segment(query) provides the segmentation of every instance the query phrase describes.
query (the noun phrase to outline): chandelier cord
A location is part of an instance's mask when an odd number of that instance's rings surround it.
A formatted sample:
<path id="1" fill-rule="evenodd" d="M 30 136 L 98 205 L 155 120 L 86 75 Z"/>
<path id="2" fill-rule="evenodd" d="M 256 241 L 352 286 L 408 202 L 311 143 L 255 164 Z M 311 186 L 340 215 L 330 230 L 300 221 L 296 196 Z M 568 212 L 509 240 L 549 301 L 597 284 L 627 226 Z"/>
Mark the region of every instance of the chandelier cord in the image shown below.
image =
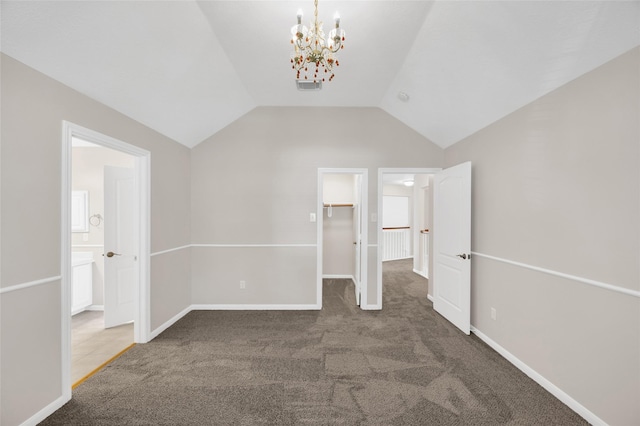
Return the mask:
<path id="1" fill-rule="evenodd" d="M 318 0 L 314 0 L 314 5 L 315 9 L 314 13 L 315 21 L 315 26 L 317 30 L 318 24 Z"/>

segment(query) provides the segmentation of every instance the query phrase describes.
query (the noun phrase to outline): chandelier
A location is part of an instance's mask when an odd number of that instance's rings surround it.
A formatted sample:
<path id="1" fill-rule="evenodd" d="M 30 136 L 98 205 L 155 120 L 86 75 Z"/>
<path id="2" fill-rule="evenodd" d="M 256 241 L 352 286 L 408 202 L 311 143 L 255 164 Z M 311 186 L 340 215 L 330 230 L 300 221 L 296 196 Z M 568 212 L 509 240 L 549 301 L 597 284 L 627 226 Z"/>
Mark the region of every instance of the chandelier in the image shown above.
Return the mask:
<path id="1" fill-rule="evenodd" d="M 322 28 L 322 22 L 318 20 L 318 0 L 314 0 L 315 11 L 310 30 L 302 24 L 302 10 L 297 11 L 297 24 L 292 27 L 291 32 L 292 36 L 291 43 L 294 47 L 294 51 L 291 55 L 291 63 L 296 75 L 296 80 L 310 80 L 315 83 L 324 82 L 327 75 L 330 82 L 334 77 L 333 67 L 340 65 L 334 54 L 344 47 L 345 33 L 339 26 L 340 18 L 338 14 L 334 15 L 335 27 L 328 33 L 330 37 L 326 38 Z"/>

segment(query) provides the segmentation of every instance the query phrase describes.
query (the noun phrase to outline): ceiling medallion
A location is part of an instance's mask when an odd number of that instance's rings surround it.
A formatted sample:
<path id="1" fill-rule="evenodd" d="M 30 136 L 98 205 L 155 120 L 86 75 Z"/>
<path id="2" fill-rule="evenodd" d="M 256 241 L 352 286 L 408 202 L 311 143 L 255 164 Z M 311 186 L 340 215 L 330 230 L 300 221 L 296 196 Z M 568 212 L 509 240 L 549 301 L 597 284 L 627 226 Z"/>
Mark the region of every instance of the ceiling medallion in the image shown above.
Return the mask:
<path id="1" fill-rule="evenodd" d="M 292 36 L 291 43 L 294 47 L 294 51 L 291 55 L 291 63 L 296 75 L 296 80 L 309 80 L 314 82 L 324 82 L 327 75 L 330 82 L 334 77 L 333 67 L 340 65 L 334 54 L 344 47 L 345 33 L 339 26 L 340 18 L 338 14 L 334 14 L 335 26 L 329 33 L 329 37 L 325 39 L 325 35 L 322 28 L 322 22 L 318 20 L 318 0 L 314 0 L 315 9 L 314 18 L 310 30 L 302 24 L 302 10 L 297 11 L 297 24 L 292 27 L 291 32 Z"/>

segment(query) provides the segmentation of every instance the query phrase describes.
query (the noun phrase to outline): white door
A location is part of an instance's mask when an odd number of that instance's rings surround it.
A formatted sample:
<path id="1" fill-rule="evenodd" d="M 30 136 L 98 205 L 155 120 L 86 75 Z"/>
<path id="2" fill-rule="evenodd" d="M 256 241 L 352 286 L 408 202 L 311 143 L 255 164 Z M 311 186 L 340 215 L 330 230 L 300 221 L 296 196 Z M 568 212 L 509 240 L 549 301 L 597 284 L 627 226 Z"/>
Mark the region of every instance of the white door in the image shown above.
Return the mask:
<path id="1" fill-rule="evenodd" d="M 104 175 L 104 195 L 105 213 L 104 222 L 105 236 L 104 246 L 105 250 L 104 257 L 104 310 L 105 329 L 133 321 L 136 283 L 137 277 L 137 242 L 134 235 L 135 225 L 135 205 L 134 201 L 135 185 L 134 173 L 133 169 L 105 166 Z"/>
<path id="2" fill-rule="evenodd" d="M 433 231 L 434 269 L 432 275 L 434 290 L 434 309 L 464 332 L 470 335 L 470 295 L 471 207 L 471 162 L 466 162 L 437 173 L 434 177 L 434 189 Z"/>
<path id="3" fill-rule="evenodd" d="M 354 260 L 355 269 L 354 273 L 355 283 L 355 294 L 357 305 L 360 306 L 361 268 L 362 263 L 361 260 L 361 246 L 362 222 L 361 215 L 362 191 L 361 187 L 362 177 L 361 175 L 355 175 L 355 201 L 353 211 L 353 233 L 354 255 Z"/>

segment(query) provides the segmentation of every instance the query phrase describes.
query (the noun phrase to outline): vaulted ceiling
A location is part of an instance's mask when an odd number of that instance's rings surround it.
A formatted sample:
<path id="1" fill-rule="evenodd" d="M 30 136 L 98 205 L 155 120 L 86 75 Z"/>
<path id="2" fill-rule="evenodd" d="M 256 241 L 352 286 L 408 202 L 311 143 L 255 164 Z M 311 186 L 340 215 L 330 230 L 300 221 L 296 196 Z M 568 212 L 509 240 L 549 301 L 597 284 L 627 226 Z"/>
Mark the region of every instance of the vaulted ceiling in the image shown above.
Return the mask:
<path id="1" fill-rule="evenodd" d="M 402 1 L 319 1 L 319 17 L 328 32 L 334 12 L 338 11 L 347 37 L 335 78 L 319 92 L 301 92 L 296 89 L 290 61 L 290 27 L 295 24 L 297 9 L 303 9 L 307 26 L 313 14 L 313 1 L 210 1 L 2 1 L 0 51 L 101 102 L 191 148 L 257 106 L 380 107 L 441 147 L 447 147 L 532 101 L 640 44 L 640 1 Z M 408 100 L 399 99 L 399 91 L 408 94 Z"/>

